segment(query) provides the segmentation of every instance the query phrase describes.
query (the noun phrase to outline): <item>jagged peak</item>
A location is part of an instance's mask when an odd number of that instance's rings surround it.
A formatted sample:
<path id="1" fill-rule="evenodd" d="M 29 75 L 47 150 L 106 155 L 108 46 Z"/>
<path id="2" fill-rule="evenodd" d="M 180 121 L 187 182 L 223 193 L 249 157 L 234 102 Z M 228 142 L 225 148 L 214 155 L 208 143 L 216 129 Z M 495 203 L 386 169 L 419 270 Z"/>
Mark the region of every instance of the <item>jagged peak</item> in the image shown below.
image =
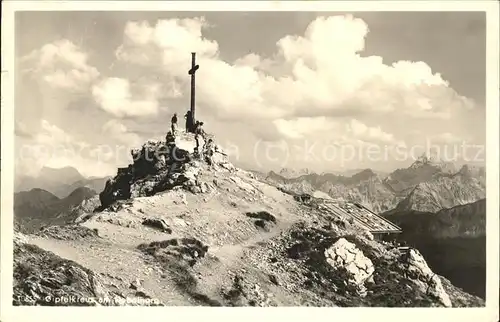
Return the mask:
<path id="1" fill-rule="evenodd" d="M 412 164 L 409 168 L 412 169 L 416 169 L 421 168 L 425 166 L 430 166 L 441 169 L 441 171 L 453 173 L 457 170 L 455 165 L 451 162 L 445 161 L 441 158 L 435 153 L 430 152 L 426 152 L 419 156 Z"/>
<path id="2" fill-rule="evenodd" d="M 293 168 L 289 168 L 285 167 L 280 170 L 278 174 L 286 178 L 296 178 L 305 175 L 312 174 L 312 172 L 310 169 L 306 168 L 296 168 L 298 169 Z"/>
<path id="3" fill-rule="evenodd" d="M 436 163 L 439 163 L 440 161 L 436 154 L 428 153 L 423 153 L 423 154 L 416 158 L 416 159 L 412 164 L 410 167 L 411 168 L 417 168 L 423 166 L 421 165 L 425 165 L 429 164 L 432 165 Z"/>

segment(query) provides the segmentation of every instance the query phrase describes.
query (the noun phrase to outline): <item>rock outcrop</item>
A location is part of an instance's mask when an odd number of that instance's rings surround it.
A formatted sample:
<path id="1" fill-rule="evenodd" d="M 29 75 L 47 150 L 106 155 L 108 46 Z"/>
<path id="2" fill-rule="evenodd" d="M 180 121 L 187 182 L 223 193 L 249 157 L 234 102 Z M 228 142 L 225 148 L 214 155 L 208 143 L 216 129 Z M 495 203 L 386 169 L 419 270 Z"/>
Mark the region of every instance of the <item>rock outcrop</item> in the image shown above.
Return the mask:
<path id="1" fill-rule="evenodd" d="M 415 283 L 419 287 L 421 291 L 434 297 L 445 307 L 451 307 L 452 305 L 449 295 L 446 292 L 439 277 L 430 269 L 422 255 L 415 249 L 410 249 L 407 255 L 406 253 L 406 272 L 408 275 Z"/>
<path id="2" fill-rule="evenodd" d="M 176 139 L 176 143 L 168 146 L 166 142 L 149 140 L 141 148 L 130 151 L 134 162 L 126 168 L 119 168 L 116 176 L 108 181 L 104 189 L 99 195 L 102 207 L 106 208 L 118 200 L 147 196 L 151 196 L 159 192 L 181 186 L 194 193 L 206 191 L 209 187 L 197 181 L 201 163 L 205 161 L 193 155 L 195 146 L 193 143 L 194 139 L 191 134 L 180 134 Z M 234 166 L 227 160 L 227 155 L 217 145 L 211 159 L 214 170 L 221 168 L 229 171 L 234 170 Z"/>
<path id="3" fill-rule="evenodd" d="M 72 218 L 76 218 L 73 223 L 79 223 L 84 221 L 90 217 L 93 213 L 101 207 L 101 204 L 99 199 L 99 195 L 95 195 L 95 196 L 85 200 L 80 204 L 74 207 L 70 210 L 71 216 Z"/>
<path id="4" fill-rule="evenodd" d="M 325 251 L 326 260 L 336 271 L 340 271 L 347 274 L 348 282 L 354 285 L 359 290 L 360 294 L 364 294 L 366 290 L 364 286 L 365 281 L 371 277 L 374 271 L 374 267 L 372 261 L 363 254 L 354 244 L 349 242 L 345 239 L 341 238 Z"/>

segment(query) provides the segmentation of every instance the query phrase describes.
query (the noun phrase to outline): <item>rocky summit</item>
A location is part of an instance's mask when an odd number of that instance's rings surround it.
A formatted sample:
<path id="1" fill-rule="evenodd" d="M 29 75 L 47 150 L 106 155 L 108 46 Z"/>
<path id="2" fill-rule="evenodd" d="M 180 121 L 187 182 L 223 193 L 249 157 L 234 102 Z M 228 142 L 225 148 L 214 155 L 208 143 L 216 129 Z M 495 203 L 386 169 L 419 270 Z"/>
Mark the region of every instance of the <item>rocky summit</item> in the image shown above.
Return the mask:
<path id="1" fill-rule="evenodd" d="M 484 306 L 484 301 L 454 286 L 445 278 L 434 273 L 417 250 L 402 248 L 374 237 L 372 233 L 349 218 L 336 218 L 310 201 L 315 197 L 294 195 L 256 178 L 254 174 L 234 167 L 221 149 L 215 146 L 211 158 L 206 159 L 195 154 L 193 134 L 179 133 L 174 144 L 158 141 L 148 141 L 141 148 L 132 151 L 133 162 L 108 181 L 98 198 L 89 199 L 73 211 L 75 219 L 72 223 L 46 227 L 32 234 L 17 233 L 14 242 L 14 305 L 139 305 L 172 306 L 202 305 L 209 306 L 300 306 L 463 307 Z"/>

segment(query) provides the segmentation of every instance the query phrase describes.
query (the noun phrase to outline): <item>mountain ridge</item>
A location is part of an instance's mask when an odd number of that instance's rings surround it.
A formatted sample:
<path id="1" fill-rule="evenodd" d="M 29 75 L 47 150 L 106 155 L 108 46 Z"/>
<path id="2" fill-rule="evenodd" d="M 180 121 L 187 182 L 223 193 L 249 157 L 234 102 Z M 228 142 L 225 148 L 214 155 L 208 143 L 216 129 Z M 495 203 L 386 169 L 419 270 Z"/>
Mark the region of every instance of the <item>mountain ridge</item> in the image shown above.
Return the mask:
<path id="1" fill-rule="evenodd" d="M 311 173 L 294 178 L 286 178 L 273 171 L 269 172 L 264 180 L 270 183 L 298 193 L 306 193 L 311 194 L 317 191 L 322 191 L 339 200 L 358 202 L 378 213 L 382 213 L 398 207 L 412 207 L 419 210 L 435 211 L 439 209 L 475 201 L 485 197 L 486 181 L 485 167 L 476 167 L 468 165 L 464 165 L 459 169 L 454 165 L 448 162 L 439 162 L 424 155 L 419 158 L 407 168 L 401 168 L 396 170 L 384 177 L 379 175 L 371 169 L 365 169 L 349 177 L 326 173 L 321 174 Z M 432 205 L 425 205 L 425 196 L 434 196 Z M 447 196 L 440 201 L 439 193 Z"/>
<path id="2" fill-rule="evenodd" d="M 27 233 L 32 233 L 38 230 L 44 226 L 48 226 L 73 222 L 75 218 L 69 214 L 71 208 L 79 205 L 85 200 L 90 199 L 98 193 L 86 187 L 80 187 L 72 191 L 66 198 L 59 198 L 47 191 L 39 188 L 35 188 L 28 191 L 19 192 L 14 194 L 14 217 L 15 225 L 20 232 Z"/>

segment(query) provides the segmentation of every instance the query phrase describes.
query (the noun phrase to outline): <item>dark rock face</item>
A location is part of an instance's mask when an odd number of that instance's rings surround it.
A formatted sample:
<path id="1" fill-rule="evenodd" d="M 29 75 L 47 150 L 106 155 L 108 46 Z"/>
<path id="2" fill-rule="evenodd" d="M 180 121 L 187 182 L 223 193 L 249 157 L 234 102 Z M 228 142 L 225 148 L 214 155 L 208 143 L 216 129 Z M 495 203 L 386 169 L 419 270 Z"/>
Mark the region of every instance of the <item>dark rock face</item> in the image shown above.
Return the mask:
<path id="1" fill-rule="evenodd" d="M 113 178 L 107 181 L 105 188 L 99 195 L 102 207 L 106 208 L 114 202 L 118 200 L 124 200 L 135 197 L 145 196 L 149 196 L 177 185 L 181 184 L 189 179 L 180 175 L 185 166 L 191 161 L 189 151 L 177 148 L 174 144 L 167 146 L 164 142 L 148 141 L 139 149 L 132 150 L 133 163 L 126 168 L 119 168 L 117 175 Z"/>
<path id="2" fill-rule="evenodd" d="M 22 243 L 14 243 L 14 274 L 13 297 L 13 305 L 24 306 L 42 305 L 47 306 L 81 306 L 114 305 L 111 299 L 116 297 L 109 292 L 96 274 L 72 261 L 63 259 L 52 253 L 33 245 Z"/>

